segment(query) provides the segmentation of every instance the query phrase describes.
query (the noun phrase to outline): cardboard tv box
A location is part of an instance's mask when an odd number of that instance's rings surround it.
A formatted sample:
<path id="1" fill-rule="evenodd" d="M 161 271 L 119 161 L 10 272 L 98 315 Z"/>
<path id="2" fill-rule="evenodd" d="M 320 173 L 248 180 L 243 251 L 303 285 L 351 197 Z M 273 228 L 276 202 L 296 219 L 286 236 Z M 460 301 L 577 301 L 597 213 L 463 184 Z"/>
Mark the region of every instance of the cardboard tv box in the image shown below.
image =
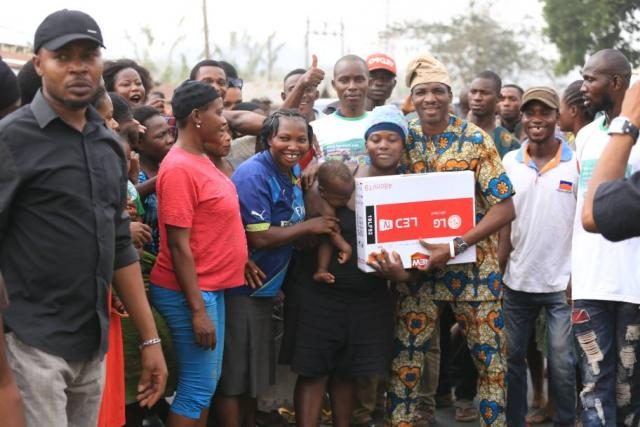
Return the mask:
<path id="1" fill-rule="evenodd" d="M 362 271 L 369 272 L 375 271 L 366 264 L 369 256 L 383 248 L 390 253 L 395 251 L 401 256 L 404 267 L 422 269 L 426 268 L 430 252 L 420 245 L 419 240 L 424 240 L 430 243 L 448 243 L 454 238 L 462 235 L 475 226 L 475 179 L 472 171 L 458 171 L 436 173 L 360 178 L 356 178 L 356 221 L 358 266 Z M 449 261 L 449 264 L 476 262 L 476 249 L 473 245 L 468 250 Z"/>

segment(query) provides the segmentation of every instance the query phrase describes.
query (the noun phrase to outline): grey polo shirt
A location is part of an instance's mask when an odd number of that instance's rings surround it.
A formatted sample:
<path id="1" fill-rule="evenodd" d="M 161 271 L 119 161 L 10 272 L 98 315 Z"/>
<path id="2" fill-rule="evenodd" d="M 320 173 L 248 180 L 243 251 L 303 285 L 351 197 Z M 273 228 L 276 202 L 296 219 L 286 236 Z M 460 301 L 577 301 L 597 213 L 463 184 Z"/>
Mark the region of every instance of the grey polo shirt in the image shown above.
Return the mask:
<path id="1" fill-rule="evenodd" d="M 107 293 L 115 270 L 138 261 L 137 254 L 131 243 L 128 214 L 126 210 L 127 182 L 126 164 L 123 152 L 113 132 L 106 128 L 103 120 L 91 106 L 87 111 L 87 123 L 81 133 L 61 120 L 39 91 L 31 104 L 23 107 L 0 121 L 0 266 L 11 303 L 3 314 L 6 327 L 26 344 L 70 361 L 81 361 L 106 352 L 108 332 Z"/>

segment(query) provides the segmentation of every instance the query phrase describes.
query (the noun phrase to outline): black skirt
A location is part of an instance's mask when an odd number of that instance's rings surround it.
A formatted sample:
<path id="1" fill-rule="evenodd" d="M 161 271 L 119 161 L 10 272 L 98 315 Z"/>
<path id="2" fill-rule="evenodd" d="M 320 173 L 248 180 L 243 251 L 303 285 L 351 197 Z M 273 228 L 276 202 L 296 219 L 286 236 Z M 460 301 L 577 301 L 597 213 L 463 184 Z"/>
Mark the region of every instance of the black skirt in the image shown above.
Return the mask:
<path id="1" fill-rule="evenodd" d="M 337 254 L 333 255 L 330 270 L 336 277 L 336 282 L 332 285 L 316 282 L 312 278 L 316 265 L 315 253 L 297 253 L 285 289 L 284 334 L 279 363 L 289 364 L 294 372 L 300 375 L 313 377 L 335 375 L 354 377 L 387 374 L 389 370 L 393 336 L 394 318 L 393 298 L 384 279 L 359 271 L 356 264 L 355 217 L 353 211 L 345 208 L 337 212 L 343 231 L 343 237 L 353 246 L 354 255 L 348 263 L 340 265 L 335 262 Z"/>

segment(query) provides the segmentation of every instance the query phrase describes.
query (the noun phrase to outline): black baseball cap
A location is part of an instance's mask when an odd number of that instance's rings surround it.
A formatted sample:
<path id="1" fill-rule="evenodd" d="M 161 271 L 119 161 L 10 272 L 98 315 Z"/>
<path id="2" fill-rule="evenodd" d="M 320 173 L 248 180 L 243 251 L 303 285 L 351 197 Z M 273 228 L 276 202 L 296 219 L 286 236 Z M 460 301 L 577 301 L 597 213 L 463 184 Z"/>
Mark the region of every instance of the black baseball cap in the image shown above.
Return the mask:
<path id="1" fill-rule="evenodd" d="M 55 51 L 71 41 L 80 40 L 91 40 L 104 47 L 101 31 L 98 25 L 94 19 L 86 13 L 79 11 L 64 9 L 55 12 L 46 17 L 39 26 L 36 31 L 34 39 L 34 52 L 38 52 L 39 49 L 43 47 L 48 50 Z"/>

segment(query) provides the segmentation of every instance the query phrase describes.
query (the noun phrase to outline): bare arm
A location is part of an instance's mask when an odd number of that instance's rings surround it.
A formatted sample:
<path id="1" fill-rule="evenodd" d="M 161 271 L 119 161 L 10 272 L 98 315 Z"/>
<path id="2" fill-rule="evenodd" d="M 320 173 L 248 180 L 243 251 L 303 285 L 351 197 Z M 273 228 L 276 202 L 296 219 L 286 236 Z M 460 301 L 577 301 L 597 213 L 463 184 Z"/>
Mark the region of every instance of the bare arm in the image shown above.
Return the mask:
<path id="1" fill-rule="evenodd" d="M 615 134 L 611 136 L 610 140 L 598 162 L 592 178 L 589 182 L 582 212 L 582 220 L 583 226 L 586 231 L 597 233 L 598 229 L 593 216 L 593 204 L 596 191 L 599 185 L 606 181 L 611 181 L 623 178 L 624 176 L 630 152 L 634 142 L 632 138 L 628 135 Z"/>
<path id="2" fill-rule="evenodd" d="M 230 128 L 244 135 L 258 135 L 262 128 L 265 116 L 253 112 L 245 111 L 236 111 L 224 110 L 223 115 L 229 124 Z"/>
<path id="3" fill-rule="evenodd" d="M 215 326 L 210 318 L 208 317 L 198 282 L 194 258 L 189 244 L 191 229 L 187 228 L 183 228 L 167 225 L 166 229 L 168 246 L 170 251 L 175 272 L 178 283 L 184 295 L 192 315 L 192 320 L 195 338 L 198 345 L 206 349 L 214 349 L 216 345 L 216 335 Z"/>
<path id="4" fill-rule="evenodd" d="M 271 226 L 266 231 L 259 231 L 247 232 L 247 239 L 250 247 L 255 249 L 274 248 L 290 243 L 303 236 L 309 234 L 327 234 L 338 231 L 337 219 L 333 217 L 316 217 L 294 225 L 286 227 Z"/>
<path id="5" fill-rule="evenodd" d="M 177 280 L 182 291 L 192 312 L 204 310 L 204 304 L 198 284 L 194 258 L 189 243 L 191 229 L 183 228 L 167 225 L 166 229 L 168 246 L 170 251 Z"/>
<path id="6" fill-rule="evenodd" d="M 509 223 L 502 228 L 499 232 L 498 246 L 498 250 L 497 252 L 499 265 L 501 273 L 504 274 L 509 257 L 512 250 L 512 246 L 510 238 L 511 228 L 511 224 Z"/>
<path id="7" fill-rule="evenodd" d="M 593 217 L 593 203 L 595 194 L 599 185 L 606 181 L 613 181 L 624 177 L 627 164 L 631 150 L 635 141 L 628 135 L 614 134 L 605 148 L 598 162 L 592 177 L 588 184 L 588 186 L 582 213 L 582 222 L 585 230 L 592 232 L 598 232 L 598 228 Z M 640 82 L 636 82 L 626 93 L 622 106 L 620 116 L 628 118 L 636 127 L 640 127 Z"/>
<path id="8" fill-rule="evenodd" d="M 141 198 L 144 198 L 151 194 L 156 193 L 156 181 L 157 177 L 152 177 L 142 183 L 136 184 L 135 186 Z"/>
<path id="9" fill-rule="evenodd" d="M 137 261 L 127 266 L 114 270 L 113 284 L 143 341 L 159 337 L 144 288 L 140 266 Z M 157 345 L 146 346 L 141 350 L 142 366 L 142 372 L 138 387 L 138 394 L 137 398 L 141 406 L 151 407 L 163 396 L 166 384 L 168 373 L 161 346 Z"/>
<path id="10" fill-rule="evenodd" d="M 477 225 L 462 236 L 463 239 L 471 246 L 487 238 L 515 219 L 515 210 L 512 198 L 508 198 L 492 206 L 483 218 Z"/>
<path id="11" fill-rule="evenodd" d="M 463 240 L 471 246 L 487 238 L 512 221 L 515 217 L 515 211 L 512 198 L 508 198 L 492 206 L 483 218 L 477 225 L 462 236 Z M 431 244 L 424 241 L 419 241 L 423 246 L 431 252 L 428 269 L 444 267 L 451 258 L 448 244 Z"/>

